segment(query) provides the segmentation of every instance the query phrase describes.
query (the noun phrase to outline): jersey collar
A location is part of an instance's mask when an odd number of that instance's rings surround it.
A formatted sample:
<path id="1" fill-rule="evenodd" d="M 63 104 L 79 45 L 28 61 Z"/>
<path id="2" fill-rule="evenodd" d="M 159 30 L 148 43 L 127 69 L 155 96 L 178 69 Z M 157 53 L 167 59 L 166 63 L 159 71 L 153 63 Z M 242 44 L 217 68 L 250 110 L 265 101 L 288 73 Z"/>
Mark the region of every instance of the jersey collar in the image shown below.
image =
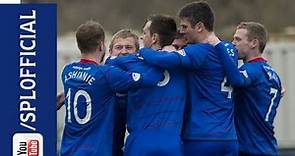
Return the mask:
<path id="1" fill-rule="evenodd" d="M 249 60 L 248 63 L 262 62 L 267 62 L 267 58 L 266 60 L 265 58 L 260 56 L 261 57 L 255 57 Z"/>
<path id="2" fill-rule="evenodd" d="M 85 64 L 94 64 L 98 65 L 99 64 L 95 62 L 95 61 L 87 59 L 80 59 L 80 63 Z"/>

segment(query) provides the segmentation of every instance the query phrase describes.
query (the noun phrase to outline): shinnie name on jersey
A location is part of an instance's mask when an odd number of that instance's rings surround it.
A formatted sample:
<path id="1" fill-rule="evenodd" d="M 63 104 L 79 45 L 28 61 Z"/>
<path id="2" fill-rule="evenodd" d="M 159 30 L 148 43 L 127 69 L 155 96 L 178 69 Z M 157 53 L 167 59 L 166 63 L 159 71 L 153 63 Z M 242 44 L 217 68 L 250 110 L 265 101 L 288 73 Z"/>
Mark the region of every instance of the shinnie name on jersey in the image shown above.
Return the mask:
<path id="1" fill-rule="evenodd" d="M 85 68 L 80 67 L 76 66 L 71 67 L 75 70 L 71 71 L 66 75 L 65 76 L 65 82 L 66 82 L 71 79 L 74 79 L 83 81 L 88 84 L 91 85 L 92 85 L 95 80 L 95 78 L 91 74 L 87 72 L 88 70 L 89 72 L 90 68 L 91 67 Z"/>

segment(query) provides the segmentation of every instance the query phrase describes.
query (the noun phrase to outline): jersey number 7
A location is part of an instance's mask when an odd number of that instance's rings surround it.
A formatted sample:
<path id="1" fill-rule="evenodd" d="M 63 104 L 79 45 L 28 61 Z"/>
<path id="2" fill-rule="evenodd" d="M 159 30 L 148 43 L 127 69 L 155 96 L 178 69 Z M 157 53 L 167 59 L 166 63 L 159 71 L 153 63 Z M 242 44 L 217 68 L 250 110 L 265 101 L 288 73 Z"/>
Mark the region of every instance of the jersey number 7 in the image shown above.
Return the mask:
<path id="1" fill-rule="evenodd" d="M 269 120 L 269 116 L 271 112 L 274 102 L 275 97 L 276 98 L 278 90 L 274 88 L 270 88 L 270 95 L 274 94 L 273 95 L 271 99 L 271 102 L 265 117 L 265 121 L 268 122 Z"/>

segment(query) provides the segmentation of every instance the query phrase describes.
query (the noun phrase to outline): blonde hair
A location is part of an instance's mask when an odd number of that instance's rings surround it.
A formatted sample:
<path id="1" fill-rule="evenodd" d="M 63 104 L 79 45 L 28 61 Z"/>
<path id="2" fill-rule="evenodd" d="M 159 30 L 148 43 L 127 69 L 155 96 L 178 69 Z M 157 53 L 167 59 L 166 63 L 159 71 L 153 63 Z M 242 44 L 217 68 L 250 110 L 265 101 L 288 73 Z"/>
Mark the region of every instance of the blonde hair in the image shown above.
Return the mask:
<path id="1" fill-rule="evenodd" d="M 124 39 L 130 37 L 132 37 L 133 38 L 135 42 L 136 50 L 137 52 L 139 49 L 139 38 L 132 30 L 128 29 L 124 29 L 120 30 L 116 33 L 114 34 L 110 43 L 109 48 L 112 49 L 114 45 L 114 41 L 119 38 L 123 38 Z"/>

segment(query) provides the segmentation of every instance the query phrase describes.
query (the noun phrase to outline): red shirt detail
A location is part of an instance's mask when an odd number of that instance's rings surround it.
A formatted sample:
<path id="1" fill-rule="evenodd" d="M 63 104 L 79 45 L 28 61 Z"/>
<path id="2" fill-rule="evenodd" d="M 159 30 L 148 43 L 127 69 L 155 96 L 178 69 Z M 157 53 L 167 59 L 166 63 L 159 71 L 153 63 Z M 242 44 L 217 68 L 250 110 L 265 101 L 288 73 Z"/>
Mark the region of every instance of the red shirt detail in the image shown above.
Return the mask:
<path id="1" fill-rule="evenodd" d="M 255 63 L 253 62 L 267 62 L 267 59 L 266 59 L 262 57 L 256 57 L 254 58 L 253 58 L 248 61 L 249 63 L 251 62 Z"/>
<path id="2" fill-rule="evenodd" d="M 82 59 L 81 58 L 80 63 L 87 64 L 94 64 L 98 65 L 98 63 L 92 60 L 86 59 Z"/>

